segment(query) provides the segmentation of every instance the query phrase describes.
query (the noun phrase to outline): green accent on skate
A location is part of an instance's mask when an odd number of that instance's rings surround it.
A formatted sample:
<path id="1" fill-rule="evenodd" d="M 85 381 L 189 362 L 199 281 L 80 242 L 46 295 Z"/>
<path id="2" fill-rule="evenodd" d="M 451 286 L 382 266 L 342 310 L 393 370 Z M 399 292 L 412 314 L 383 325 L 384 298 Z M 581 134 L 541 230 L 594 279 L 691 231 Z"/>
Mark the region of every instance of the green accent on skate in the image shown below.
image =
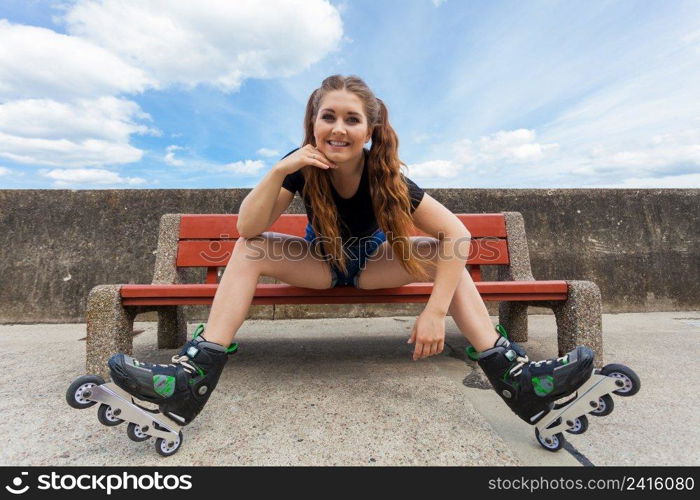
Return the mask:
<path id="1" fill-rule="evenodd" d="M 509 337 L 505 329 L 502 325 L 498 324 L 497 324 L 495 328 L 498 333 L 502 336 L 507 339 L 509 339 Z"/>
<path id="2" fill-rule="evenodd" d="M 175 387 L 175 377 L 161 374 L 153 375 L 154 390 L 160 395 L 164 397 L 169 397 L 174 393 Z"/>
<path id="3" fill-rule="evenodd" d="M 532 378 L 532 381 L 535 392 L 538 396 L 545 396 L 550 393 L 554 390 L 554 380 L 552 376 L 547 375 L 543 378 L 535 377 Z"/>
<path id="4" fill-rule="evenodd" d="M 203 333 L 205 329 L 205 324 L 199 324 L 195 330 L 192 337 L 193 341 L 195 339 Z M 229 354 L 237 352 L 238 348 L 238 344 L 237 343 L 233 343 L 226 349 L 226 353 Z M 201 375 L 205 374 L 202 371 Z"/>
<path id="5" fill-rule="evenodd" d="M 479 357 L 479 353 L 473 346 L 469 346 L 464 350 L 469 358 L 474 361 L 478 361 Z M 505 329 L 502 325 L 498 324 L 494 327 L 499 334 L 507 339 L 509 338 L 507 333 Z"/>
<path id="6" fill-rule="evenodd" d="M 198 325 L 193 334 L 192 338 L 193 340 L 197 338 L 197 337 L 201 335 L 205 328 L 205 325 L 203 324 L 199 324 L 201 325 Z"/>

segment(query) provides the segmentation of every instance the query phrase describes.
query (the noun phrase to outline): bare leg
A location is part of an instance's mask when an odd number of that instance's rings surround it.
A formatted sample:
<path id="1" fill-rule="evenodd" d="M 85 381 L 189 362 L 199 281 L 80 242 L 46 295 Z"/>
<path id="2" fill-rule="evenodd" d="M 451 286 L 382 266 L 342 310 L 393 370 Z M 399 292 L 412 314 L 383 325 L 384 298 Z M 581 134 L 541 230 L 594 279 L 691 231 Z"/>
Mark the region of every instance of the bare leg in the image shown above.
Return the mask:
<path id="1" fill-rule="evenodd" d="M 499 336 L 492 323 L 485 305 L 468 271 L 464 268 L 462 277 L 454 293 L 448 312 L 453 318 L 459 329 L 475 349 L 482 351 L 493 347 Z M 384 242 L 373 256 L 367 261 L 365 269 L 361 272 L 358 281 L 358 288 L 371 289 L 397 287 L 416 282 L 417 278 L 407 273 L 402 266 L 398 258 L 393 258 L 393 252 L 387 242 Z M 433 261 L 436 265 L 439 254 L 437 248 L 438 240 L 434 238 L 422 237 L 410 237 L 417 255 L 434 255 Z M 428 264 L 426 271 L 433 280 L 437 268 Z M 430 245 L 429 253 L 425 254 L 425 245 Z M 417 249 L 420 244 L 424 250 Z"/>
<path id="2" fill-rule="evenodd" d="M 238 330 L 247 316 L 256 288 L 260 274 L 259 270 L 255 265 L 245 266 L 238 259 L 235 263 L 230 261 L 223 274 L 215 295 L 207 322 L 205 337 L 208 341 L 217 343 L 224 346 L 229 346 Z"/>
<path id="3" fill-rule="evenodd" d="M 295 286 L 321 289 L 330 287 L 331 279 L 330 267 L 327 263 L 312 255 L 308 242 L 302 238 L 279 233 L 270 232 L 251 239 L 242 238 L 238 241 L 218 286 L 212 305 L 204 334 L 205 339 L 228 347 L 248 314 L 260 275 L 270 276 Z"/>
<path id="4" fill-rule="evenodd" d="M 477 290 L 466 267 L 463 271 L 463 276 L 458 285 L 449 308 L 449 313 L 462 333 L 477 351 L 483 351 L 493 347 L 499 336 L 492 323 L 485 304 Z"/>

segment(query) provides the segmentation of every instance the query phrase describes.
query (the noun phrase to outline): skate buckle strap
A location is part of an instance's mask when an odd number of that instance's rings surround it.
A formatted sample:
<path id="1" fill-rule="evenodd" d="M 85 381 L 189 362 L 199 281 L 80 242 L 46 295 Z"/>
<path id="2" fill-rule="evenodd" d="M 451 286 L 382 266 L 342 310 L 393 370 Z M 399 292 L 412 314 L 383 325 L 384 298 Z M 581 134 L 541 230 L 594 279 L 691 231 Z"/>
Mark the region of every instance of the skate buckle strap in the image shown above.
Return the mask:
<path id="1" fill-rule="evenodd" d="M 193 334 L 192 339 L 193 340 L 202 335 L 203 332 L 205 328 L 205 326 L 203 323 L 198 325 Z M 233 343 L 224 351 L 228 354 L 231 354 L 237 352 L 238 348 L 238 344 L 237 343 Z"/>
<path id="2" fill-rule="evenodd" d="M 473 346 L 468 346 L 466 349 L 466 353 L 469 358 L 474 361 L 478 361 L 479 357 L 479 354 Z M 495 326 L 496 331 L 503 337 L 508 340 L 508 334 L 504 327 L 500 323 Z"/>

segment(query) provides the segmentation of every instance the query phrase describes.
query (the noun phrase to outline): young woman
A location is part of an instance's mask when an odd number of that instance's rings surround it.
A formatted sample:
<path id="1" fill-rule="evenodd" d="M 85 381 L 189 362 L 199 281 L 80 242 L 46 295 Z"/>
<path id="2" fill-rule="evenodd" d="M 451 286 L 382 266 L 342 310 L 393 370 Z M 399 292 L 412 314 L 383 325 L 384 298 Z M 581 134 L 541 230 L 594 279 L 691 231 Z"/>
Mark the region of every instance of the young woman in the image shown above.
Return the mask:
<path id="1" fill-rule="evenodd" d="M 215 386 L 228 356 L 229 346 L 246 316 L 260 275 L 270 276 L 295 286 L 320 289 L 347 284 L 363 289 L 396 287 L 418 281 L 432 281 L 434 285 L 430 298 L 415 323 L 408 342 L 414 344 L 413 361 L 443 352 L 445 336 L 445 317 L 449 313 L 465 337 L 480 354 L 479 363 L 498 392 L 515 413 L 532 424 L 549 411 L 552 402 L 574 392 L 592 375 L 593 351 L 581 346 L 560 358 L 530 363 L 523 349 L 497 333 L 466 267 L 470 234 L 458 218 L 399 171 L 398 138 L 389 122 L 387 108 L 358 77 L 329 76 L 311 95 L 306 108 L 304 144 L 281 159 L 241 203 L 238 222 L 240 237 L 216 291 L 205 335 L 201 326 L 170 365 L 145 364 L 120 353 L 109 360 L 113 381 L 136 397 L 160 404 L 161 411 L 181 424 L 191 422 L 203 407 Z M 296 191 L 303 196 L 309 222 L 305 238 L 266 231 L 292 201 Z M 432 237 L 409 237 L 413 225 Z"/>

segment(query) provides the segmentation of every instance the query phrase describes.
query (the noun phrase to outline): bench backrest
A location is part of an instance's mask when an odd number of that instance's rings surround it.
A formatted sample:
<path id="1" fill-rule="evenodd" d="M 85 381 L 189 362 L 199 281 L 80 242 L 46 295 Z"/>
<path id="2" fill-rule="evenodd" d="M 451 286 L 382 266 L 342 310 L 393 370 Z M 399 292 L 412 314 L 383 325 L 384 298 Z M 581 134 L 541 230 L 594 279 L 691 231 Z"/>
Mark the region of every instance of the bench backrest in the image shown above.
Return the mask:
<path id="1" fill-rule="evenodd" d="M 207 267 L 206 283 L 218 283 L 218 269 L 227 264 L 239 235 L 236 229 L 238 214 L 181 214 L 180 221 L 176 266 L 180 268 L 189 267 Z M 467 263 L 473 281 L 481 281 L 481 265 L 510 265 L 505 217 L 503 213 L 493 214 L 456 214 L 472 235 L 472 239 Z M 284 233 L 304 237 L 308 220 L 306 214 L 283 214 L 271 227 L 269 231 Z M 427 236 L 423 232 L 416 230 L 411 236 Z"/>

